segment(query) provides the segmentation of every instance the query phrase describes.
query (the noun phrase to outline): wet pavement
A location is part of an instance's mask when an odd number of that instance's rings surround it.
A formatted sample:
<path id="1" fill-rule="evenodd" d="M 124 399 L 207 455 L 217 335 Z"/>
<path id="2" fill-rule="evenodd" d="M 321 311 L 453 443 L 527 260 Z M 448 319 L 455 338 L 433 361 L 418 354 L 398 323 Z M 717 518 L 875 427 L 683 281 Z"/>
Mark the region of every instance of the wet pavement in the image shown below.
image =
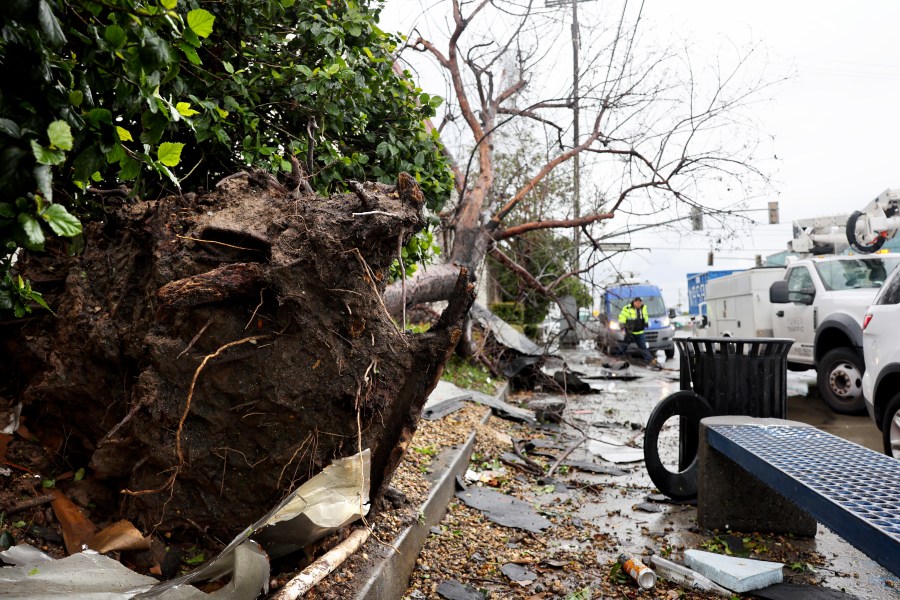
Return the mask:
<path id="1" fill-rule="evenodd" d="M 856 415 L 841 415 L 831 410 L 817 394 L 815 371 L 808 371 L 788 374 L 788 395 L 787 418 L 810 424 L 829 433 L 879 452 L 883 451 L 882 435 L 868 414 Z"/>
<path id="2" fill-rule="evenodd" d="M 709 542 L 709 535 L 696 529 L 696 507 L 687 505 L 658 504 L 658 512 L 645 512 L 648 492 L 653 485 L 642 462 L 631 465 L 625 486 L 620 478 L 601 475 L 579 475 L 607 485 L 618 485 L 618 495 L 604 495 L 602 502 L 585 502 L 579 507 L 578 516 L 601 526 L 613 533 L 621 546 L 639 554 L 644 549 L 660 552 L 660 544 L 674 548 L 700 548 Z M 658 401 L 681 388 L 678 379 L 678 355 L 664 364 L 667 370 L 657 371 L 634 367 L 639 379 L 626 382 L 593 382 L 597 394 L 569 396 L 562 429 L 572 437 L 585 433 L 591 438 L 616 443 L 642 445 L 643 435 L 637 428 L 645 424 Z M 822 585 L 849 593 L 861 598 L 883 599 L 900 597 L 900 580 L 821 525 L 814 540 L 792 539 L 789 543 L 797 550 L 821 554 L 825 564 L 816 568 L 816 581 Z M 788 418 L 813 425 L 833 434 L 877 451 L 881 451 L 881 435 L 867 415 L 851 416 L 834 414 L 815 393 L 815 373 L 788 373 Z M 664 464 L 671 470 L 677 470 L 677 418 L 669 419 L 660 436 L 659 450 Z M 571 369 L 590 375 L 602 367 L 596 361 L 602 355 L 590 348 L 562 352 Z M 596 460 L 586 444 L 572 455 L 573 460 Z"/>

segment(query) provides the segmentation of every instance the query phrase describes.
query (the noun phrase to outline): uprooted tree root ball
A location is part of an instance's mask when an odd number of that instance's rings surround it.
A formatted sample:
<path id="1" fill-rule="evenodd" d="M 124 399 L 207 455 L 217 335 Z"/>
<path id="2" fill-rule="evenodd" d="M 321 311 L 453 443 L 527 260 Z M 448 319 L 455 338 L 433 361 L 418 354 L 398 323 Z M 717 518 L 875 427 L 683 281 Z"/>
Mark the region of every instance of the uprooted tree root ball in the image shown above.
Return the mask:
<path id="1" fill-rule="evenodd" d="M 0 357 L 0 399 L 24 405 L 24 421 L 49 455 L 49 463 L 19 466 L 59 472 L 86 467 L 89 478 L 120 494 L 105 518 L 131 518 L 142 530 L 191 527 L 225 540 L 256 520 L 287 493 L 338 457 L 356 453 L 360 447 L 372 449 L 372 497 L 380 496 L 411 437 L 422 406 L 460 335 L 460 324 L 475 294 L 463 268 L 454 297 L 434 328 L 423 334 L 401 333 L 381 300 L 389 267 L 400 245 L 423 226 L 421 192 L 404 173 L 398 185 L 354 185 L 355 194 L 297 198 L 243 176 L 224 179 L 213 193 L 123 204 L 104 222 L 86 227 L 84 252 L 76 257 L 48 254 L 23 256 L 18 266 L 42 291 L 56 314 L 4 324 Z"/>

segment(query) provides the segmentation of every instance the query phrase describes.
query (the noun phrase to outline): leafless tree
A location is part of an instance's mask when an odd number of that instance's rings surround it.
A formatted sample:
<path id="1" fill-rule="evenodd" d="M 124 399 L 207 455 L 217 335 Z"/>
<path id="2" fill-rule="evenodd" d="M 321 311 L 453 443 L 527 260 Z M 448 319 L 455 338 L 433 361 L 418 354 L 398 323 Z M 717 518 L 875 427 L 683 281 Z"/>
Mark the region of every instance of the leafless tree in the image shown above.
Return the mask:
<path id="1" fill-rule="evenodd" d="M 672 219 L 671 210 L 687 215 L 694 206 L 710 214 L 723 211 L 703 198 L 736 189 L 748 194 L 768 179 L 758 166 L 760 157 L 746 109 L 763 97 L 769 86 L 755 62 L 758 48 L 733 52 L 734 58 L 698 68 L 689 46 L 679 50 L 647 48 L 641 41 L 641 15 L 623 10 L 608 23 L 594 24 L 585 40 L 579 72 L 579 109 L 587 126 L 579 140 L 571 139 L 572 84 L 552 73 L 554 42 L 568 33 L 563 16 L 529 0 L 451 0 L 452 16 L 447 20 L 449 37 L 439 42 L 414 33 L 407 47 L 433 59 L 447 77 L 449 93 L 442 129 L 449 122 L 460 123 L 461 139 L 453 165 L 459 199 L 443 221 L 451 236 L 444 263 L 421 270 L 406 283 L 404 293 L 399 285 L 388 288 L 385 304 L 397 314 L 403 305 L 441 300 L 451 292 L 460 265 L 475 272 L 489 253 L 539 291 L 542 286 L 495 243 L 533 230 L 582 228 L 587 252 L 569 275 L 582 273 L 602 259 L 594 225 L 623 214 L 660 215 L 659 221 Z M 594 180 L 601 182 L 597 202 L 585 204 L 580 214 L 545 215 L 531 221 L 507 224 L 510 213 L 533 198 L 532 192 L 551 173 L 578 155 L 588 164 Z M 492 194 L 495 183 L 494 145 L 501 129 L 523 120 L 543 132 L 548 144 L 545 162 L 532 165 L 523 184 L 507 194 Z"/>

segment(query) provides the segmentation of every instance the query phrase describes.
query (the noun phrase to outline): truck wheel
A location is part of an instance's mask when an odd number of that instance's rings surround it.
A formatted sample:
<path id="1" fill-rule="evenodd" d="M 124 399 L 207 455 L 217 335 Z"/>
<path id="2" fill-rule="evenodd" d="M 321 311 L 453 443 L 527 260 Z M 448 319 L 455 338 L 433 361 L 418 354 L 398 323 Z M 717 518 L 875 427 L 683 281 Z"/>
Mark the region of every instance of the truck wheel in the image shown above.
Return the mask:
<path id="1" fill-rule="evenodd" d="M 681 425 L 696 433 L 701 419 L 712 415 L 712 410 L 705 398 L 691 391 L 683 390 L 674 393 L 662 400 L 652 411 L 645 428 L 644 445 L 645 465 L 649 476 L 660 492 L 675 500 L 691 499 L 697 496 L 698 458 L 696 454 L 692 457 L 685 457 L 691 459 L 687 468 L 677 473 L 668 470 L 660 458 L 658 445 L 661 429 L 669 419 L 676 416 L 681 417 Z"/>
<path id="2" fill-rule="evenodd" d="M 674 347 L 670 348 L 664 349 L 664 351 L 666 359 L 671 359 L 674 357 L 675 351 Z"/>
<path id="3" fill-rule="evenodd" d="M 888 404 L 883 417 L 882 426 L 884 450 L 885 454 L 900 459 L 900 393 L 896 393 Z"/>
<path id="4" fill-rule="evenodd" d="M 818 365 L 817 380 L 819 391 L 825 402 L 836 412 L 844 414 L 856 414 L 865 410 L 865 403 L 862 393 L 862 377 L 864 370 L 864 362 L 857 352 L 847 348 L 836 348 L 826 353 Z"/>

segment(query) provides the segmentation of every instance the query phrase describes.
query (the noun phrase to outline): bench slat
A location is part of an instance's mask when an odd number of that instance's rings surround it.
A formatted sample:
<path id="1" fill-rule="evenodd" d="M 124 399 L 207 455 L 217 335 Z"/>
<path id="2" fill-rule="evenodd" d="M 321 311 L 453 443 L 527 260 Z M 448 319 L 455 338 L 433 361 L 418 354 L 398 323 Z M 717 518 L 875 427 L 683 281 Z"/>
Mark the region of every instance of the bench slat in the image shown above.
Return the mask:
<path id="1" fill-rule="evenodd" d="M 900 461 L 814 428 L 765 425 L 709 425 L 706 437 L 709 445 L 806 511 L 815 519 L 829 528 L 894 574 L 900 576 Z"/>

